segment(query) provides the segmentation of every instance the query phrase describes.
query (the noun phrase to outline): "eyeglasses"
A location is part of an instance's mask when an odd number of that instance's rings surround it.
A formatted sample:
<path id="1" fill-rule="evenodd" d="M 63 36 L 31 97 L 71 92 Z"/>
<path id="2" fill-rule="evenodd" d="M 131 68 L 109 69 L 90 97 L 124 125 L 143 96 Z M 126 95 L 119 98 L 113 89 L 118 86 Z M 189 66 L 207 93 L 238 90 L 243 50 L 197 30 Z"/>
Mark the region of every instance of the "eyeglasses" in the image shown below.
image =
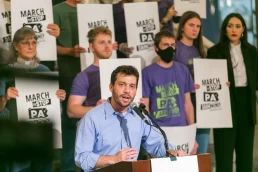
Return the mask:
<path id="1" fill-rule="evenodd" d="M 32 47 L 36 47 L 38 43 L 37 41 L 33 41 L 31 42 L 27 41 L 25 42 L 20 42 L 20 44 L 24 45 L 22 46 L 30 47 L 30 44 Z"/>

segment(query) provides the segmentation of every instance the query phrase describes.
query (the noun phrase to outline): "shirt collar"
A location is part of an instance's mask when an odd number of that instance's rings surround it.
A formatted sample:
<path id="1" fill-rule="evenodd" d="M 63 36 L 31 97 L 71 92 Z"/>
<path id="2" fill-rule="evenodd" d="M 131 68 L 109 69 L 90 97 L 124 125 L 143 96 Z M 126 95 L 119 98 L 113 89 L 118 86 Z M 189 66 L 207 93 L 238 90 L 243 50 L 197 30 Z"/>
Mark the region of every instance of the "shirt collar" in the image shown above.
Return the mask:
<path id="1" fill-rule="evenodd" d="M 105 103 L 105 112 L 106 116 L 113 115 L 118 115 L 121 113 L 116 112 L 111 105 L 110 101 L 111 99 L 111 97 L 109 97 Z M 134 117 L 135 115 L 135 114 L 132 108 L 129 106 L 127 111 L 127 115 L 129 113 L 133 115 Z"/>
<path id="2" fill-rule="evenodd" d="M 230 48 L 232 49 L 236 49 L 240 50 L 241 48 L 241 42 L 237 45 L 232 45 L 234 44 L 230 43 Z"/>

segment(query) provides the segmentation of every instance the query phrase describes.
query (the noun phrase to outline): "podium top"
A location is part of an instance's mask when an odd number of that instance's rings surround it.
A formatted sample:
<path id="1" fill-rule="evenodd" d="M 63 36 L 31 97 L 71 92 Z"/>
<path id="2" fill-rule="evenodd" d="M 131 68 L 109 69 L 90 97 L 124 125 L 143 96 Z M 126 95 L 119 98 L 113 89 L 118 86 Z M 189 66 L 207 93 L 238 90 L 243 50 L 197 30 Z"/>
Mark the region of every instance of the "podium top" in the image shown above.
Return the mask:
<path id="1" fill-rule="evenodd" d="M 97 172 L 151 172 L 151 161 L 149 160 L 144 160 L 140 161 L 122 162 L 97 170 L 95 171 Z M 205 154 L 198 154 L 197 156 L 198 162 L 199 172 L 211 172 L 211 155 L 207 153 Z"/>

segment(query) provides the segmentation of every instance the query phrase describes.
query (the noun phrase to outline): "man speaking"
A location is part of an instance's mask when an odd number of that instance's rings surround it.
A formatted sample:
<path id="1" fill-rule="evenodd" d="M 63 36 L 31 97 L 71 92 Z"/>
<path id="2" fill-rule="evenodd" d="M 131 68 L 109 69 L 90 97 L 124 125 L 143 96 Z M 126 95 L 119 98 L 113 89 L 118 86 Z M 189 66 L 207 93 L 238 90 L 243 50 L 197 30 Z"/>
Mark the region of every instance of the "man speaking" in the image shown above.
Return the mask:
<path id="1" fill-rule="evenodd" d="M 163 137 L 156 128 L 146 124 L 129 105 L 133 100 L 136 94 L 139 76 L 137 69 L 132 66 L 119 66 L 111 73 L 111 82 L 109 86 L 112 96 L 104 103 L 90 110 L 79 122 L 77 131 L 75 151 L 75 161 L 78 166 L 87 172 L 123 161 L 133 161 L 137 159 L 139 150 L 141 145 L 146 149 L 148 153 L 157 157 L 162 157 L 166 155 L 166 150 L 164 146 L 164 141 Z M 179 151 L 173 154 L 179 156 L 186 155 L 184 151 Z M 175 150 L 175 147 L 169 143 L 169 150 Z"/>

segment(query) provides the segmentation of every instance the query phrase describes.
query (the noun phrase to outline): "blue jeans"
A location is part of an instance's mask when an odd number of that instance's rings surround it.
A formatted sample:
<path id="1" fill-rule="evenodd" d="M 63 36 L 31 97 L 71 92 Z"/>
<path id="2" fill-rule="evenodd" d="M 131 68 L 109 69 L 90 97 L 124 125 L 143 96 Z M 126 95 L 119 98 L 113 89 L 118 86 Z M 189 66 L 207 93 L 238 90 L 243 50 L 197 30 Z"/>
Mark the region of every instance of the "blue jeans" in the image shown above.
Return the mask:
<path id="1" fill-rule="evenodd" d="M 197 129 L 196 138 L 196 140 L 199 146 L 197 152 L 197 154 L 203 153 L 207 153 L 208 149 L 209 138 L 210 130 L 211 129 Z"/>

